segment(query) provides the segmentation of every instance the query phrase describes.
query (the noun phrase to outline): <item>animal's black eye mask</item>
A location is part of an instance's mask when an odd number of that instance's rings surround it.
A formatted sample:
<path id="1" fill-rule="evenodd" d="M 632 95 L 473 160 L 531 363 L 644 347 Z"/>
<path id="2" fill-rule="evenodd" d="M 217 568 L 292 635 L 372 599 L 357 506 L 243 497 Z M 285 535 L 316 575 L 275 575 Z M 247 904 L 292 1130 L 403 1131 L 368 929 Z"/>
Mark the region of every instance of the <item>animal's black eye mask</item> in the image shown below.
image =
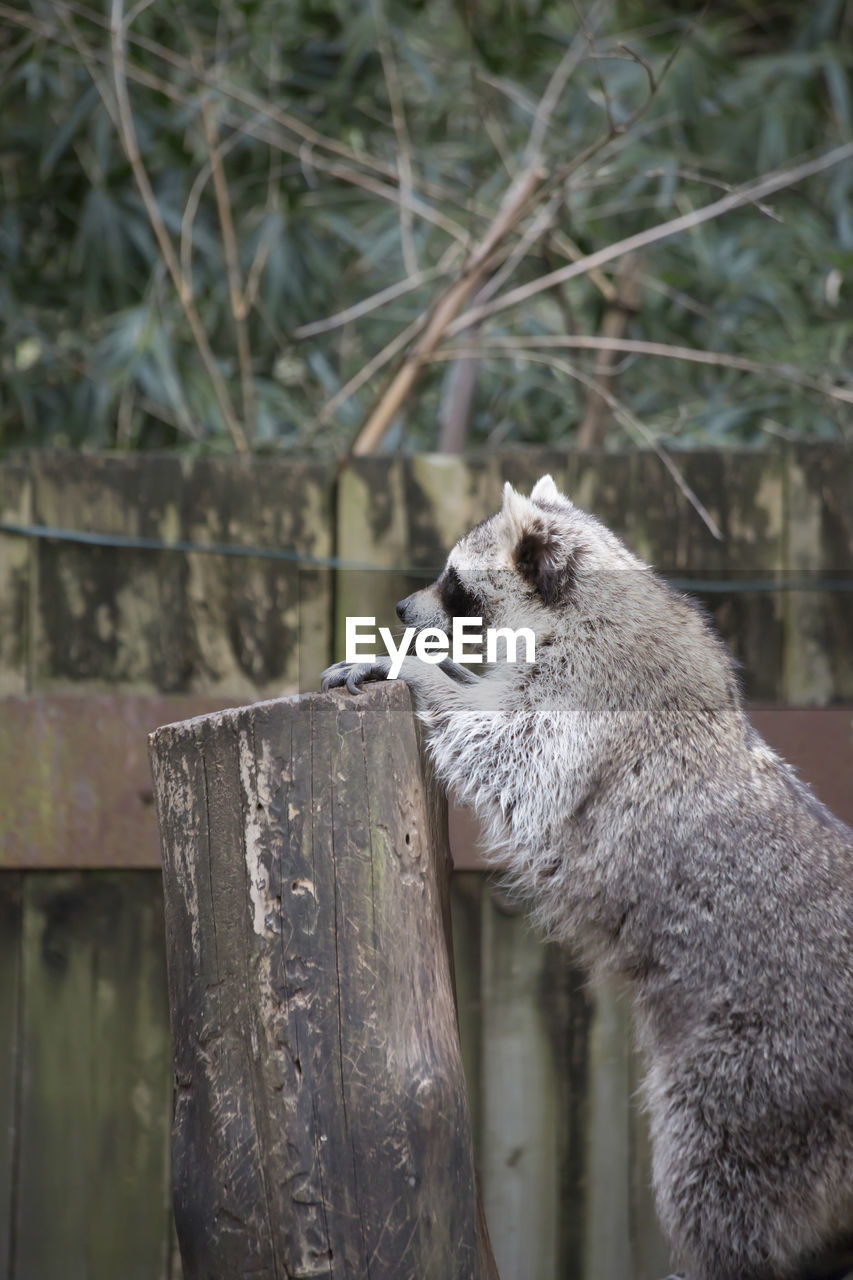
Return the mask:
<path id="1" fill-rule="evenodd" d="M 454 567 L 450 566 L 445 571 L 439 580 L 439 594 L 442 605 L 449 617 L 467 617 L 478 616 L 481 610 L 475 595 L 462 580 L 458 572 Z"/>

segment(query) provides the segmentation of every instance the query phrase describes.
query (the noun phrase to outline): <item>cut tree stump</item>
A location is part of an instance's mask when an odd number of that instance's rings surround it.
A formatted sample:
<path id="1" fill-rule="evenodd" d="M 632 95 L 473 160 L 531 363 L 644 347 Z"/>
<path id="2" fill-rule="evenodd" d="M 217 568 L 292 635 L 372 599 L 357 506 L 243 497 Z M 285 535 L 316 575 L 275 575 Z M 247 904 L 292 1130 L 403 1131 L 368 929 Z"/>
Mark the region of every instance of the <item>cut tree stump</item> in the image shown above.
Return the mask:
<path id="1" fill-rule="evenodd" d="M 159 728 L 150 738 L 162 846 L 175 1087 L 173 1170 L 175 1218 L 186 1280 L 298 1280 L 322 1276 L 334 1280 L 444 1280 L 497 1277 L 476 1192 L 470 1120 L 457 1031 L 448 920 L 449 858 L 443 797 L 423 768 L 407 687 L 397 682 L 374 686 L 357 698 L 333 692 L 263 703 Z"/>

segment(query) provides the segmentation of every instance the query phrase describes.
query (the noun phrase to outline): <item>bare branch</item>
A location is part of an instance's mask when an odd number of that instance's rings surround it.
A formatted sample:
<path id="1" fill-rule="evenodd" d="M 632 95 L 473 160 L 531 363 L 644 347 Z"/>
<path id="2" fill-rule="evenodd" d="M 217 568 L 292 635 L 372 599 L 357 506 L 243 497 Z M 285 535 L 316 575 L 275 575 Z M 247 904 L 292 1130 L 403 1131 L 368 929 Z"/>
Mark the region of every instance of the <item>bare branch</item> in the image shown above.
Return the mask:
<path id="1" fill-rule="evenodd" d="M 629 60 L 633 61 L 640 65 L 647 76 L 649 92 L 650 96 L 656 95 L 657 89 L 657 82 L 653 68 L 647 60 L 638 52 L 629 47 L 625 42 L 620 41 L 616 47 L 622 50 Z"/>
<path id="2" fill-rule="evenodd" d="M 289 138 L 273 131 L 263 139 L 283 151 L 298 158 L 302 146 L 306 145 L 337 156 L 351 165 L 369 170 L 392 181 L 398 181 L 397 167 L 363 151 L 357 151 L 336 139 L 326 136 L 283 109 L 273 106 L 262 97 L 211 72 L 205 72 L 202 82 L 225 97 L 246 107 L 262 120 L 295 137 Z M 170 48 L 151 38 L 127 32 L 127 41 L 146 51 L 187 75 L 194 75 L 190 61 Z M 75 0 L 49 0 L 54 9 L 77 14 L 97 26 L 109 30 L 109 21 L 98 11 Z M 140 68 L 135 71 L 129 63 L 126 70 L 130 77 L 152 84 L 177 101 L 184 101 L 184 97 L 173 86 L 163 87 L 166 83 Z M 432 199 L 458 202 L 458 194 L 437 181 L 421 182 L 422 193 Z M 43 30 L 44 24 L 4 4 L 0 4 L 0 15 L 25 27 Z M 488 211 L 471 205 L 468 200 L 463 207 L 484 219 L 490 216 Z M 223 124 L 240 128 L 241 117 L 222 115 Z M 340 176 L 346 181 L 345 170 Z"/>
<path id="3" fill-rule="evenodd" d="M 470 236 L 467 230 L 459 223 L 427 204 L 411 192 L 406 195 L 402 192 L 370 176 L 336 162 L 330 162 L 315 156 L 312 160 L 315 167 L 333 176 L 370 192 L 399 206 L 405 206 L 424 220 L 437 226 L 462 244 L 467 246 L 470 242 Z M 272 141 L 265 128 L 263 133 L 258 132 L 257 136 L 264 136 L 267 141 Z"/>
<path id="4" fill-rule="evenodd" d="M 557 349 L 606 351 L 677 360 L 730 369 L 788 382 L 808 390 L 813 390 L 840 402 L 853 404 L 853 388 L 832 384 L 814 377 L 793 365 L 758 361 L 734 354 L 628 338 L 590 335 L 541 335 L 534 337 L 490 337 L 489 346 L 510 352 L 517 351 Z"/>
<path id="5" fill-rule="evenodd" d="M 270 104 L 261 97 L 242 87 L 217 78 L 214 73 L 205 73 L 203 83 L 247 107 L 258 114 L 274 122 L 306 142 L 337 155 L 351 163 L 360 164 L 388 177 L 395 177 L 395 168 L 366 153 L 359 153 L 338 140 L 325 136 L 292 114 Z M 128 33 L 127 38 L 129 42 L 161 59 L 175 68 L 188 74 L 193 74 L 192 62 L 156 40 L 138 34 Z M 110 29 L 110 22 L 98 11 L 75 0 L 50 0 L 53 7 L 74 13 L 98 26 Z"/>
<path id="6" fill-rule="evenodd" d="M 273 236 L 268 228 L 261 236 L 251 263 L 246 280 L 243 298 L 246 312 L 254 308 L 256 303 L 259 289 L 272 247 Z"/>
<path id="7" fill-rule="evenodd" d="M 101 90 L 106 109 L 111 113 L 142 199 L 153 231 L 189 325 L 200 356 L 211 381 L 217 403 L 235 447 L 242 452 L 248 449 L 246 437 L 233 409 L 227 387 L 193 303 L 188 283 L 183 277 L 179 262 L 161 214 L 148 174 L 141 157 L 135 131 L 125 75 L 124 30 L 122 0 L 112 0 L 111 19 L 111 39 L 115 106 Z"/>
<path id="8" fill-rule="evenodd" d="M 481 305 L 494 295 L 534 244 L 553 227 L 556 212 L 562 203 L 562 196 L 558 194 L 554 196 L 541 207 L 500 268 L 482 287 L 477 296 L 477 305 Z"/>
<path id="9" fill-rule="evenodd" d="M 400 369 L 353 443 L 352 452 L 356 454 L 370 453 L 382 438 L 417 378 L 424 361 L 435 348 L 443 336 L 450 322 L 468 298 L 487 268 L 493 254 L 507 234 L 512 230 L 523 215 L 533 192 L 541 183 L 543 175 L 540 169 L 531 166 L 523 172 L 507 191 L 499 211 L 481 242 L 470 255 L 461 276 L 439 300 L 415 349 Z"/>
<path id="10" fill-rule="evenodd" d="M 180 255 L 181 269 L 192 293 L 193 287 L 192 274 L 193 228 L 204 189 L 212 174 L 212 165 L 209 157 L 201 166 L 192 184 L 184 207 L 180 233 Z M 240 141 L 242 134 L 235 132 L 219 146 L 219 153 L 222 158 Z"/>
<path id="11" fill-rule="evenodd" d="M 618 348 L 612 344 L 621 338 L 626 329 L 631 315 L 638 310 L 641 298 L 640 281 L 640 259 L 628 254 L 618 263 L 614 278 L 614 297 L 605 311 L 602 323 L 602 336 L 605 341 L 598 346 L 594 374 L 595 387 L 611 390 L 617 373 L 615 358 Z M 585 450 L 599 447 L 603 444 L 608 424 L 610 407 L 606 398 L 598 389 L 589 393 L 584 417 L 577 431 L 577 448 Z"/>
<path id="12" fill-rule="evenodd" d="M 404 196 L 395 188 L 355 168 L 312 154 L 311 167 L 327 173 L 338 180 L 361 188 L 398 206 L 403 202 L 413 213 L 442 230 L 467 247 L 470 242 L 470 234 L 462 224 L 429 205 L 414 193 Z M 313 145 L 311 141 L 296 142 L 277 127 L 276 113 L 263 107 L 263 99 L 258 99 L 260 105 L 255 118 L 247 120 L 230 112 L 222 112 L 222 123 L 304 163 L 306 153 Z M 187 94 L 166 80 L 125 60 L 125 76 L 185 106 L 189 100 Z M 0 3 L 0 17 L 54 39 L 56 33 L 45 22 Z M 99 15 L 70 0 L 49 0 L 58 13 L 81 12 L 99 25 L 105 25 Z M 183 70 L 192 71 L 190 63 L 153 42 L 139 39 L 143 47 L 156 46 L 152 51 Z M 423 183 L 422 188 L 426 195 L 459 203 L 455 194 L 435 183 Z M 226 82 L 219 82 L 209 73 L 203 73 L 202 83 L 216 88 L 225 96 L 234 96 Z M 394 181 L 398 181 L 397 169 L 378 164 L 370 165 L 355 155 L 355 163 L 385 173 Z M 468 200 L 465 204 L 466 212 L 482 219 L 491 216 L 487 210 Z M 102 51 L 89 47 L 90 61 L 108 61 Z"/>
<path id="13" fill-rule="evenodd" d="M 372 0 L 374 19 L 377 30 L 377 43 L 387 91 L 397 145 L 397 169 L 400 186 L 400 229 L 403 264 L 408 275 L 413 275 L 419 270 L 419 266 L 413 235 L 411 200 L 413 192 L 411 145 L 406 120 L 402 89 L 393 49 L 392 39 L 387 20 L 381 0 Z"/>
<path id="14" fill-rule="evenodd" d="M 551 75 L 539 102 L 536 106 L 525 155 L 526 164 L 539 164 L 545 138 L 554 112 L 573 72 L 584 59 L 586 47 L 590 40 L 589 28 L 580 13 L 581 30 L 572 41 Z M 607 7 L 605 0 L 598 0 L 590 16 L 589 23 L 593 28 L 597 26 Z"/>
<path id="15" fill-rule="evenodd" d="M 481 350 L 466 349 L 437 353 L 435 359 L 455 359 L 465 356 L 497 354 L 512 356 L 529 362 L 543 364 L 563 372 L 606 400 L 616 418 L 633 435 L 656 454 L 671 476 L 679 489 L 700 517 L 714 538 L 723 542 L 723 535 L 716 522 L 680 472 L 670 456 L 648 429 L 627 406 L 583 371 L 562 358 L 530 351 L 507 352 L 499 348 L 493 352 L 488 346 Z"/>
<path id="16" fill-rule="evenodd" d="M 229 303 L 235 334 L 239 367 L 244 428 L 249 439 L 254 433 L 257 410 L 242 272 L 230 196 L 216 124 L 207 94 L 203 92 L 200 96 L 200 107 L 220 226 L 226 268 Z M 196 47 L 192 58 L 200 73 L 204 71 L 200 50 Z"/>
<path id="17" fill-rule="evenodd" d="M 341 326 L 380 308 L 386 304 L 447 273 L 451 266 L 453 259 L 459 256 L 459 248 L 455 244 L 450 246 L 436 266 L 416 273 L 392 284 L 355 304 L 329 317 L 300 326 L 292 331 L 293 338 L 299 340 L 305 339 Z"/>
<path id="18" fill-rule="evenodd" d="M 317 418 L 322 425 L 329 423 L 339 407 L 355 394 L 378 372 L 394 359 L 408 343 L 424 326 L 426 317 L 421 315 L 408 325 L 378 353 L 360 369 L 358 373 L 336 392 L 322 408 Z"/>
<path id="19" fill-rule="evenodd" d="M 582 29 L 590 56 L 594 59 L 595 63 L 597 76 L 602 95 L 609 133 L 614 136 L 620 131 L 614 119 L 612 109 L 612 103 L 604 75 L 601 69 L 599 56 L 595 44 L 594 33 L 584 13 L 577 0 L 572 0 L 572 4 Z M 594 28 L 594 19 L 592 24 Z"/>
<path id="20" fill-rule="evenodd" d="M 462 314 L 448 328 L 448 334 L 452 335 L 489 316 L 519 304 L 556 285 L 585 274 L 618 258 L 696 227 L 831 168 L 853 157 L 853 141 L 791 168 L 771 174 L 734 190 L 719 200 L 642 232 L 629 236 L 575 262 L 519 287 L 487 304 Z"/>
<path id="21" fill-rule="evenodd" d="M 579 246 L 563 231 L 557 231 L 550 238 L 550 243 L 566 258 L 573 262 L 579 261 L 585 256 Z M 589 271 L 589 278 L 606 300 L 611 301 L 615 295 L 614 287 L 607 277 L 598 269 L 594 268 Z"/>
<path id="22" fill-rule="evenodd" d="M 572 71 L 581 59 L 583 42 L 576 37 L 552 74 L 536 108 L 525 154 L 526 165 L 507 190 L 499 210 L 478 246 L 472 252 L 460 278 L 438 302 L 415 349 L 399 370 L 353 443 L 351 452 L 357 455 L 371 452 L 383 437 L 395 415 L 414 385 L 424 361 L 430 356 L 452 321 L 483 277 L 493 255 L 507 235 L 512 232 L 524 216 L 546 176 L 542 166 L 540 151 L 551 117 Z M 540 224 L 543 231 L 548 218 L 547 212 Z M 604 7 L 598 4 L 595 13 Z"/>

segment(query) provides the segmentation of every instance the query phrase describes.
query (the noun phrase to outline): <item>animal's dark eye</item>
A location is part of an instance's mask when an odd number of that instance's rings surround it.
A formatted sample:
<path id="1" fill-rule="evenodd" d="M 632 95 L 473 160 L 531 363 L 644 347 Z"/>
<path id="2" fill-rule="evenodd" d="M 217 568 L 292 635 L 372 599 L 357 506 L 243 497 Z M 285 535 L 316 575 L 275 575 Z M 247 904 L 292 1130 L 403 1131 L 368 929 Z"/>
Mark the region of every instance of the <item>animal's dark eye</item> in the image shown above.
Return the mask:
<path id="1" fill-rule="evenodd" d="M 449 566 L 439 580 L 439 591 L 442 604 L 448 615 L 452 617 L 462 617 L 479 616 L 481 612 L 476 596 L 465 584 L 460 577 L 456 569 Z"/>

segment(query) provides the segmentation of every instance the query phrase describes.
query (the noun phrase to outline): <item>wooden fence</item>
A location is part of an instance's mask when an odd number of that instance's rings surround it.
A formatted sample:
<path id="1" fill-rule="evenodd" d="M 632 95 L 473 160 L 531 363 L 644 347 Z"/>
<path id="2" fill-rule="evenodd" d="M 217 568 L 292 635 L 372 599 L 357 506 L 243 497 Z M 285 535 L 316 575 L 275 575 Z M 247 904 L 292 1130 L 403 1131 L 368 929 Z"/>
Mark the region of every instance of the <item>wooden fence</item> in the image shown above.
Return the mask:
<path id="1" fill-rule="evenodd" d="M 792 753 L 810 724 L 806 767 L 821 743 L 834 742 L 814 780 L 844 801 L 853 696 L 853 593 L 840 587 L 853 576 L 853 457 L 840 446 L 811 446 L 761 452 L 690 454 L 679 460 L 686 477 L 723 529 L 717 544 L 655 457 L 642 453 L 596 457 L 532 450 L 458 459 L 427 456 L 360 459 L 335 478 L 331 467 L 289 460 L 36 456 L 0 465 L 0 868 L 0 1276 L 23 1280 L 177 1277 L 167 1166 L 171 1108 L 162 903 L 144 739 L 156 723 L 314 685 L 317 673 L 337 651 L 346 613 L 386 615 L 410 582 L 438 566 L 457 535 L 496 507 L 504 478 L 524 489 L 546 469 L 577 502 L 597 512 L 639 552 L 679 578 L 699 577 L 701 594 L 742 663 L 747 694 L 756 702 L 828 708 L 785 723 Z M 640 1079 L 626 1036 L 627 1012 L 610 991 L 590 992 L 556 947 L 542 944 L 479 871 L 458 872 L 453 892 L 453 927 L 463 1048 L 486 1211 L 502 1280 L 655 1280 L 668 1270 L 648 1191 L 646 1133 L 634 1096 Z M 331 567 L 276 558 L 282 551 L 369 567 Z M 49 529 L 101 536 L 113 546 L 42 535 Z M 772 574 L 785 576 L 785 589 L 767 590 Z"/>

